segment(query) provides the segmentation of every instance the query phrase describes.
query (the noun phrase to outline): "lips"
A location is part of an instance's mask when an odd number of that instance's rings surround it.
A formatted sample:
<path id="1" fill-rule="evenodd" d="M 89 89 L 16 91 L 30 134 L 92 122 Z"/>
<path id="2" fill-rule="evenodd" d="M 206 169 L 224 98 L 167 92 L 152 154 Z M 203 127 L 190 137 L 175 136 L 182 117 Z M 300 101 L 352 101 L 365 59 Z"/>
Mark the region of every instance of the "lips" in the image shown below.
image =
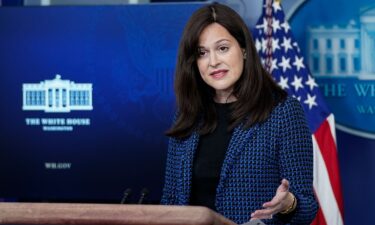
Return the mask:
<path id="1" fill-rule="evenodd" d="M 210 75 L 214 77 L 216 79 L 222 78 L 223 77 L 227 74 L 228 70 L 222 69 L 218 70 L 216 70 L 210 73 Z"/>

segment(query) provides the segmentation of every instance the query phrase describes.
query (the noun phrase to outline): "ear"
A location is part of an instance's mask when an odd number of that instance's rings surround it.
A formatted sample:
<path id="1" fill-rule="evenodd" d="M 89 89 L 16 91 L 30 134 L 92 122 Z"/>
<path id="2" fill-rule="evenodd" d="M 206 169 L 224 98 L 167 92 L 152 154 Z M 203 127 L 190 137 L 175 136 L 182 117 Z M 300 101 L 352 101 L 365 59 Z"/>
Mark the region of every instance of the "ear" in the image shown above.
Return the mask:
<path id="1" fill-rule="evenodd" d="M 243 58 L 246 59 L 247 55 L 246 51 L 244 50 L 246 49 L 242 49 L 243 54 Z"/>

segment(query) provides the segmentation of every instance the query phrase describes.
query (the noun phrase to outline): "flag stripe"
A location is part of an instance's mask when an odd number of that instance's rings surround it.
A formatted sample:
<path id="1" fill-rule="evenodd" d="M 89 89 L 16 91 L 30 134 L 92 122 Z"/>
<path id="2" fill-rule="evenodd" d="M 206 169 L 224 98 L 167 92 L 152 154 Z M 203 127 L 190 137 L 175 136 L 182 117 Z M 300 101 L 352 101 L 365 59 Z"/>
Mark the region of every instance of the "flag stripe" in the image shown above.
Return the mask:
<path id="1" fill-rule="evenodd" d="M 338 204 L 336 200 L 335 194 L 330 181 L 330 177 L 328 173 L 326 161 L 325 161 L 320 148 L 318 144 L 317 137 L 313 134 L 314 158 L 314 176 L 320 179 L 314 179 L 314 188 L 319 200 L 321 210 L 326 222 L 326 224 L 331 225 L 342 225 L 343 223 L 342 217 L 339 208 Z"/>
<path id="2" fill-rule="evenodd" d="M 336 148 L 336 152 L 338 150 L 337 147 L 336 132 L 335 124 L 334 115 L 331 113 L 327 118 L 328 124 L 329 122 L 330 130 L 332 135 L 331 136 L 333 137 Z"/>
<path id="3" fill-rule="evenodd" d="M 327 225 L 327 223 L 326 222 L 323 214 L 321 208 L 319 208 L 316 216 L 314 220 L 311 224 L 312 225 Z"/>
<path id="4" fill-rule="evenodd" d="M 338 163 L 336 162 L 338 157 L 337 155 L 336 146 L 330 130 L 330 126 L 328 121 L 324 121 L 315 133 L 316 140 L 319 146 L 319 150 L 320 149 L 324 151 L 321 151 L 323 157 L 333 190 L 335 190 L 334 192 L 337 203 L 338 203 L 341 214 L 343 214 L 343 203 L 341 187 L 340 182 L 340 176 Z"/>

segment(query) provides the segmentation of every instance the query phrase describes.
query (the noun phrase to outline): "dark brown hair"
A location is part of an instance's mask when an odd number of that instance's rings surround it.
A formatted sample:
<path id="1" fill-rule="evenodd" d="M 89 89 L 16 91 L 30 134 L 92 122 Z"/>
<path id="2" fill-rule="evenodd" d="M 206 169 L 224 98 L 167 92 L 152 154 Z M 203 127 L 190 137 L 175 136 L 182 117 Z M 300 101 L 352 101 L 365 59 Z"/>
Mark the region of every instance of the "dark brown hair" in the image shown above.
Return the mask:
<path id="1" fill-rule="evenodd" d="M 239 15 L 233 10 L 227 6 L 215 3 L 203 7 L 197 10 L 191 17 L 186 25 L 181 39 L 179 48 L 175 74 L 175 92 L 178 111 L 173 125 L 165 134 L 174 137 L 183 138 L 188 136 L 192 133 L 194 129 L 198 129 L 199 134 L 203 135 L 214 131 L 217 125 L 217 118 L 213 99 L 215 92 L 213 88 L 209 86 L 202 80 L 197 65 L 199 37 L 204 28 L 213 23 L 217 23 L 223 26 L 236 39 L 240 46 L 246 53 L 246 58 L 244 62 L 244 68 L 241 76 L 234 86 L 233 95 L 238 99 L 231 105 L 231 116 L 228 129 L 230 130 L 243 122 L 243 128 L 246 129 L 257 123 L 265 121 L 277 103 L 284 100 L 287 94 L 274 81 L 262 66 L 251 35 L 249 29 Z"/>

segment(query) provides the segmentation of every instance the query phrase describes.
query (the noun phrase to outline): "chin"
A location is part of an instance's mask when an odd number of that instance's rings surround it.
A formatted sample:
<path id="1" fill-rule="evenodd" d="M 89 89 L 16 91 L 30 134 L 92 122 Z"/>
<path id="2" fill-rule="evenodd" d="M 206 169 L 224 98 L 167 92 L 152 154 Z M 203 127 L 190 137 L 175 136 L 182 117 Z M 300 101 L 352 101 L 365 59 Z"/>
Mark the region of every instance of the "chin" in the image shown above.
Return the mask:
<path id="1" fill-rule="evenodd" d="M 214 89 L 216 90 L 214 91 L 228 92 L 232 92 L 230 91 L 234 88 L 231 86 L 210 86 Z"/>

